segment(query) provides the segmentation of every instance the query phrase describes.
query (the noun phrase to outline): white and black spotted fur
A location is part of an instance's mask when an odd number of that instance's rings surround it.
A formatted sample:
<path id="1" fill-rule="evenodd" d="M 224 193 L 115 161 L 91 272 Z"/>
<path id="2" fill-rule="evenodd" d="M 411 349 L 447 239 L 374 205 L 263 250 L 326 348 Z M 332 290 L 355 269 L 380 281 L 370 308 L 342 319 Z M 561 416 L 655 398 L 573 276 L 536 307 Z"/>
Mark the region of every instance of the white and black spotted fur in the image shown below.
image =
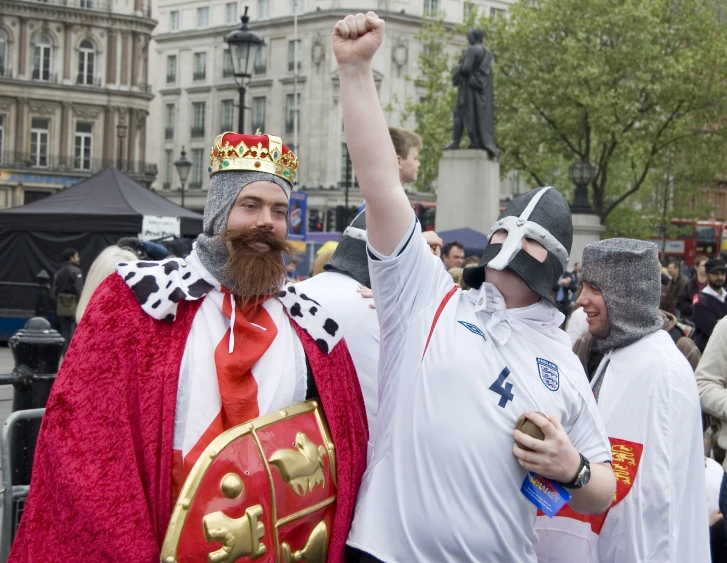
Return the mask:
<path id="1" fill-rule="evenodd" d="M 117 271 L 132 291 L 144 311 L 155 319 L 167 322 L 174 322 L 179 301 L 194 301 L 207 295 L 214 287 L 197 274 L 182 258 L 172 258 L 161 261 L 141 261 L 130 263 L 120 263 L 117 267 Z M 281 288 L 278 297 L 290 317 L 314 339 L 322 351 L 327 354 L 343 337 L 343 329 L 319 303 L 302 294 L 297 293 L 293 284 L 287 284 Z"/>

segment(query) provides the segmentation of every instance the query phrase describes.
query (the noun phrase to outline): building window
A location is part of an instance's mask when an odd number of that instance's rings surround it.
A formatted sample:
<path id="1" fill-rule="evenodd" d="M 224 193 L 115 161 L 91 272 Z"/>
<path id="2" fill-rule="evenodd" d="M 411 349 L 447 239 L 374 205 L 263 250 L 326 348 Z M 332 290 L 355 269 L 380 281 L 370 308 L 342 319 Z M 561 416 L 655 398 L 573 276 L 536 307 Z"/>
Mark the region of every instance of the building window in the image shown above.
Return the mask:
<path id="1" fill-rule="evenodd" d="M 465 1 L 464 3 L 463 20 L 465 22 L 469 19 L 472 14 L 477 10 L 476 6 L 473 2 L 469 2 Z"/>
<path id="2" fill-rule="evenodd" d="M 233 100 L 223 100 L 221 104 L 221 111 L 220 126 L 221 132 L 233 131 L 234 109 Z"/>
<path id="3" fill-rule="evenodd" d="M 226 22 L 231 24 L 236 23 L 238 18 L 237 15 L 238 6 L 236 2 L 226 3 L 225 9 L 226 13 Z"/>
<path id="4" fill-rule="evenodd" d="M 80 0 L 80 8 L 91 9 L 93 8 L 93 0 Z"/>
<path id="5" fill-rule="evenodd" d="M 200 138 L 205 136 L 205 102 L 192 102 L 193 116 L 193 122 L 191 130 L 191 138 Z"/>
<path id="6" fill-rule="evenodd" d="M 226 49 L 223 55 L 223 78 L 230 77 L 234 75 L 234 70 L 232 56 L 230 50 Z"/>
<path id="7" fill-rule="evenodd" d="M 78 69 L 77 84 L 88 85 L 93 85 L 94 81 L 95 59 L 95 51 L 93 45 L 90 40 L 83 40 L 80 46 L 79 53 L 79 62 Z"/>
<path id="8" fill-rule="evenodd" d="M 208 27 L 209 23 L 209 7 L 201 7 L 197 9 L 197 28 L 203 28 Z"/>
<path id="9" fill-rule="evenodd" d="M 36 39 L 34 50 L 34 65 L 32 75 L 32 80 L 50 81 L 51 77 L 50 73 L 51 71 L 52 46 L 50 40 L 46 34 L 40 33 Z"/>
<path id="10" fill-rule="evenodd" d="M 305 0 L 291 0 L 291 5 L 292 3 L 291 10 L 293 14 L 295 14 L 300 15 L 304 13 L 305 9 Z"/>
<path id="11" fill-rule="evenodd" d="M 37 167 L 48 167 L 49 119 L 36 118 L 32 118 L 31 123 L 31 153 L 30 157 L 31 165 Z"/>
<path id="12" fill-rule="evenodd" d="M 505 12 L 505 11 L 506 10 L 497 8 L 491 7 L 490 8 L 490 17 L 496 19 L 500 17 L 504 16 Z"/>
<path id="13" fill-rule="evenodd" d="M 257 0 L 258 14 L 258 19 L 266 19 L 270 17 L 270 0 Z"/>
<path id="14" fill-rule="evenodd" d="M 424 0 L 423 9 L 425 15 L 429 16 L 434 15 L 438 12 L 439 8 L 439 0 Z"/>
<path id="15" fill-rule="evenodd" d="M 263 74 L 266 72 L 267 62 L 267 44 L 262 44 L 258 50 L 258 54 L 254 63 L 254 74 Z"/>
<path id="16" fill-rule="evenodd" d="M 189 189 L 201 189 L 202 185 L 203 170 L 204 166 L 204 153 L 203 149 L 191 149 L 191 159 L 192 163 L 191 174 L 189 184 Z"/>
<path id="17" fill-rule="evenodd" d="M 206 51 L 201 53 L 196 53 L 195 52 L 193 62 L 194 60 L 193 77 L 194 80 L 204 80 L 206 76 Z"/>
<path id="18" fill-rule="evenodd" d="M 175 104 L 171 103 L 165 105 L 165 139 L 168 140 L 174 137 L 175 111 Z"/>
<path id="19" fill-rule="evenodd" d="M 294 132 L 296 128 L 296 122 L 298 125 L 297 130 L 300 131 L 299 124 L 299 111 L 301 94 L 297 93 L 297 100 L 294 99 L 294 94 L 286 94 L 286 133 L 290 134 Z M 294 102 L 297 101 L 297 104 Z"/>
<path id="20" fill-rule="evenodd" d="M 77 170 L 82 170 L 91 171 L 92 138 L 93 124 L 87 123 L 79 122 L 76 124 L 75 143 L 75 153 L 74 168 Z"/>
<path id="21" fill-rule="evenodd" d="M 288 60 L 288 67 L 290 72 L 293 72 L 297 65 L 297 70 L 300 71 L 301 65 L 301 40 L 295 40 L 289 41 Z"/>
<path id="22" fill-rule="evenodd" d="M 180 14 L 178 10 L 170 11 L 169 26 L 171 31 L 175 31 L 179 30 L 180 24 Z"/>
<path id="23" fill-rule="evenodd" d="M 177 55 L 167 55 L 167 67 L 166 84 L 172 84 L 176 83 L 177 75 Z"/>
<path id="24" fill-rule="evenodd" d="M 163 183 L 163 189 L 170 189 L 173 181 L 173 150 L 165 150 L 165 179 Z"/>
<path id="25" fill-rule="evenodd" d="M 7 46 L 7 37 L 4 31 L 0 28 L 0 76 L 6 76 Z"/>
<path id="26" fill-rule="evenodd" d="M 254 97 L 252 105 L 252 117 L 251 130 L 254 131 L 260 130 L 264 134 L 265 128 L 265 121 L 266 97 Z"/>

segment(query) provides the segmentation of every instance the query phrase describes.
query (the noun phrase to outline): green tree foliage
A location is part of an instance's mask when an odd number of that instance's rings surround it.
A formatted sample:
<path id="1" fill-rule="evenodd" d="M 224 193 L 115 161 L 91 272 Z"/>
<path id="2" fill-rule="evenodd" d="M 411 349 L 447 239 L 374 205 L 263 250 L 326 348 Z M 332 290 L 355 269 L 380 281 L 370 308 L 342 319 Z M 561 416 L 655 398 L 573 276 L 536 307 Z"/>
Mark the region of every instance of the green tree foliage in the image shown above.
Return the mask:
<path id="1" fill-rule="evenodd" d="M 456 99 L 456 91 L 452 84 L 451 70 L 453 65 L 450 45 L 454 42 L 455 32 L 452 26 L 445 25 L 442 15 L 431 18 L 424 17 L 422 26 L 415 36 L 421 45 L 417 63 L 419 72 L 414 82 L 426 92 L 421 100 L 408 99 L 404 105 L 402 120 L 406 120 L 411 115 L 415 116 L 417 126 L 415 130 L 422 138 L 423 147 L 419 157 L 421 162 L 416 187 L 421 190 L 429 191 L 438 174 L 438 169 L 443 147 L 451 137 L 453 128 L 452 113 Z"/>
<path id="2" fill-rule="evenodd" d="M 510 17 L 483 21 L 489 46 L 496 55 L 495 80 L 497 138 L 504 170 L 524 170 L 536 185 L 554 185 L 565 192 L 572 191 L 566 170 L 574 160 L 587 160 L 594 166 L 595 176 L 588 189 L 594 211 L 618 234 L 635 234 L 635 223 L 646 215 L 663 225 L 676 215 L 684 215 L 700 186 L 714 183 L 717 175 L 726 172 L 725 118 L 727 111 L 727 28 L 720 18 L 720 0 L 521 0 L 511 8 Z"/>

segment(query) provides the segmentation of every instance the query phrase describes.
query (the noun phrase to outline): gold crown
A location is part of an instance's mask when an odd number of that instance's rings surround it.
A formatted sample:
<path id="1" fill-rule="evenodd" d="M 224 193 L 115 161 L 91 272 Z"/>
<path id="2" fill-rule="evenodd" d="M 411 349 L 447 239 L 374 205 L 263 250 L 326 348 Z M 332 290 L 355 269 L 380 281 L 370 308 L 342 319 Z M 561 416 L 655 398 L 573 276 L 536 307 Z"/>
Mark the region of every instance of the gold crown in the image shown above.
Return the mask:
<path id="1" fill-rule="evenodd" d="M 281 138 L 271 135 L 243 135 L 227 132 L 216 137 L 215 143 L 210 153 L 210 164 L 209 171 L 210 175 L 225 171 L 242 170 L 267 173 L 276 175 L 294 185 L 298 167 L 298 159 L 288 148 L 283 145 Z"/>

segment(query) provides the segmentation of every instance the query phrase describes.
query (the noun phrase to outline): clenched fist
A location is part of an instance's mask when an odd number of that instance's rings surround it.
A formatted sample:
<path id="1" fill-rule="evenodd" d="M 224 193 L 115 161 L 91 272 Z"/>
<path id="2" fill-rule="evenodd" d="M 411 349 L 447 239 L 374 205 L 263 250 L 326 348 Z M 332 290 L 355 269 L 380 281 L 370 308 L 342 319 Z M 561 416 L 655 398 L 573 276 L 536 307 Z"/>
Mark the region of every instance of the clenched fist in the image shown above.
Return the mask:
<path id="1" fill-rule="evenodd" d="M 347 16 L 342 20 L 338 21 L 334 28 L 332 41 L 334 53 L 339 66 L 360 64 L 370 62 L 383 41 L 384 33 L 384 22 L 374 12 L 370 11 L 365 15 L 361 13 Z"/>

